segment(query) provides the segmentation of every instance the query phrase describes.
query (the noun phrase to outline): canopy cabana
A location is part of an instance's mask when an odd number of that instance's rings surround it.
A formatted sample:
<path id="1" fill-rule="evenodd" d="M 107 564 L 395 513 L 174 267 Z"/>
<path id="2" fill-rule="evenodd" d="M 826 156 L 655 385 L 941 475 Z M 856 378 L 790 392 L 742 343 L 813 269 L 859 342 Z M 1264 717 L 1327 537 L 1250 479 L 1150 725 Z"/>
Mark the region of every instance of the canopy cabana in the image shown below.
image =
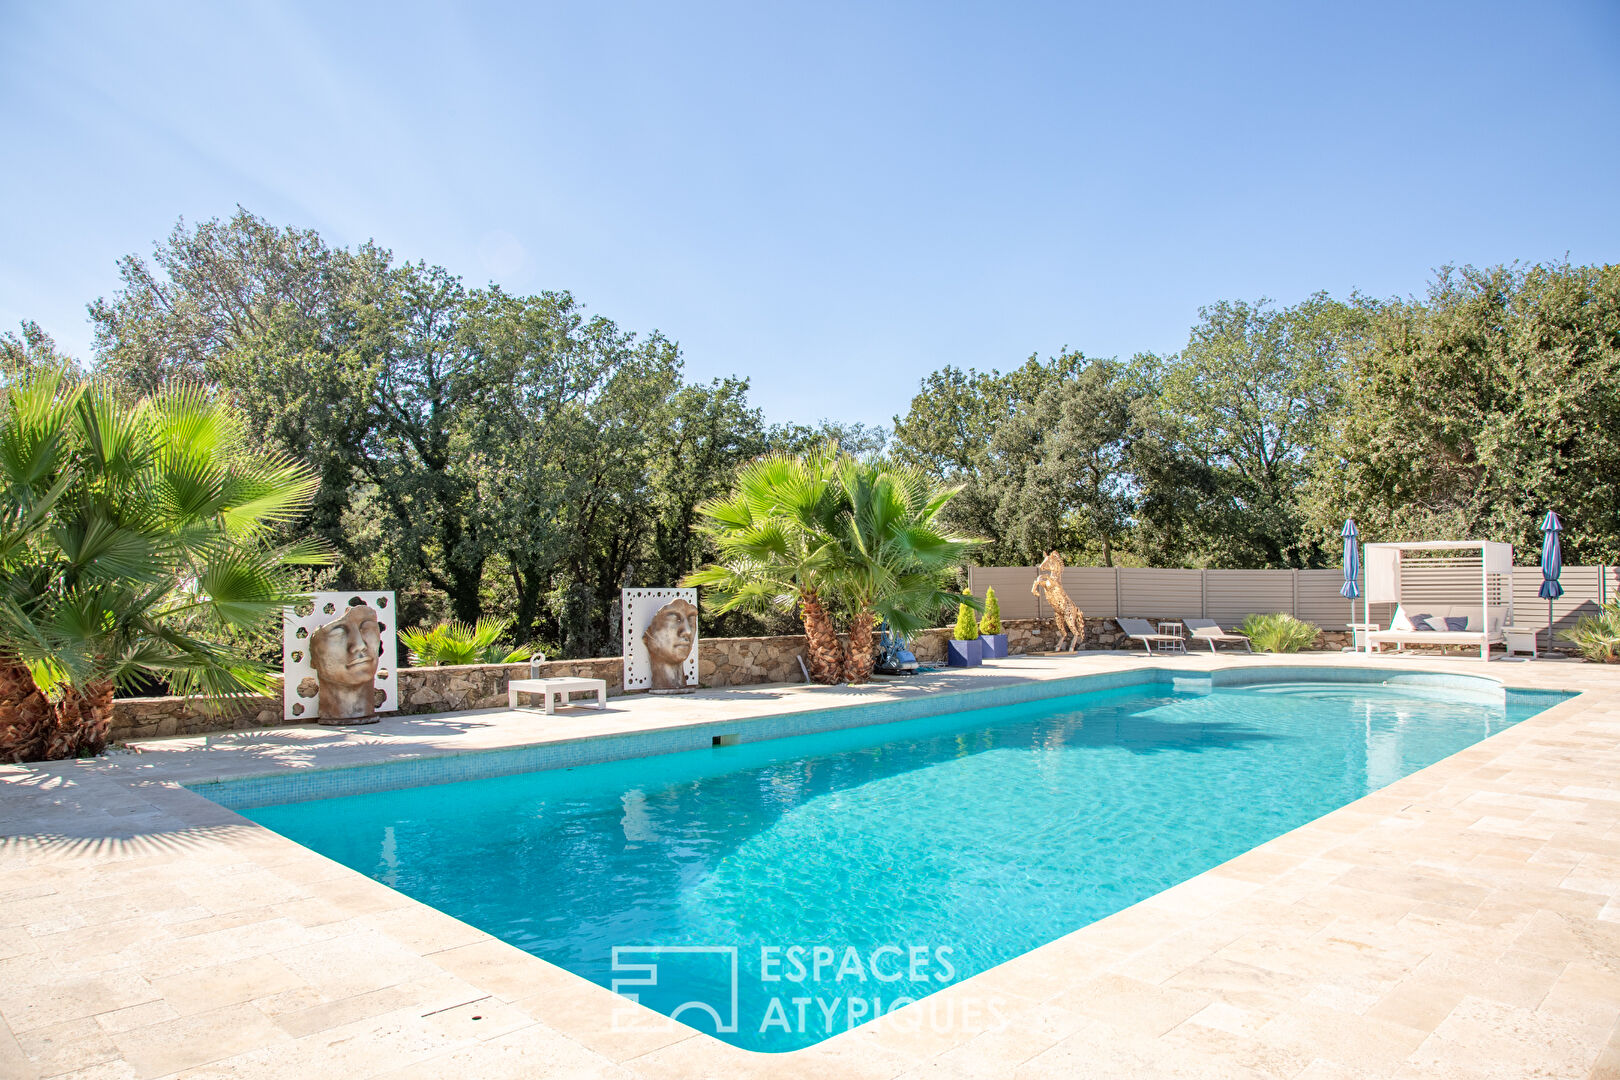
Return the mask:
<path id="1" fill-rule="evenodd" d="M 1370 630 L 1364 638 L 1367 652 L 1381 651 L 1384 644 L 1478 645 L 1482 660 L 1488 660 L 1491 644 L 1504 642 L 1503 628 L 1512 624 L 1513 547 L 1508 543 L 1472 540 L 1399 543 L 1372 543 L 1364 545 L 1364 622 L 1369 621 L 1371 605 L 1394 603 L 1397 607 L 1389 630 Z"/>

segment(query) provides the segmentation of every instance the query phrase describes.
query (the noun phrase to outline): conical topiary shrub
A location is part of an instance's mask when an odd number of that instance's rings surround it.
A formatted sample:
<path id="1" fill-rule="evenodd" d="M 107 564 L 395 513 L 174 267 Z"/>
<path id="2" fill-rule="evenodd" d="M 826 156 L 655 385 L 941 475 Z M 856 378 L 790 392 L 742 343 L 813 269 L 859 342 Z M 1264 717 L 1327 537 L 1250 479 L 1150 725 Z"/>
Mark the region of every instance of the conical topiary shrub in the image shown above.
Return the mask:
<path id="1" fill-rule="evenodd" d="M 1003 658 L 1008 655 L 1007 637 L 1001 623 L 999 602 L 992 587 L 987 587 L 986 592 L 984 613 L 979 626 L 980 638 L 983 643 L 983 654 L 985 659 Z"/>
<path id="2" fill-rule="evenodd" d="M 960 641 L 968 641 L 977 639 L 980 635 L 980 629 L 972 608 L 967 602 L 959 603 L 958 619 L 954 630 L 954 639 Z"/>
<path id="3" fill-rule="evenodd" d="M 951 640 L 947 642 L 947 660 L 949 665 L 962 667 L 977 666 L 982 663 L 983 646 L 979 636 L 979 626 L 973 610 L 968 602 L 960 602 L 957 621 Z"/>
<path id="4" fill-rule="evenodd" d="M 986 593 L 984 614 L 979 627 L 979 635 L 1000 635 L 1002 631 L 999 602 L 992 587 L 988 587 Z"/>

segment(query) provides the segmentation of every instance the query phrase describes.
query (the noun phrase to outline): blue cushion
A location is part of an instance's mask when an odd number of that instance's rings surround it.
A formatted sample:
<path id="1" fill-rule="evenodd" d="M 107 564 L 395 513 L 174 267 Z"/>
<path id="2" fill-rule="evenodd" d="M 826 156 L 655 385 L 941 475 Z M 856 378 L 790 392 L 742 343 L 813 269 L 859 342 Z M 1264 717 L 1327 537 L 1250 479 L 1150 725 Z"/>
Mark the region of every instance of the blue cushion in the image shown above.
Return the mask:
<path id="1" fill-rule="evenodd" d="M 1413 631 L 1431 632 L 1434 628 L 1426 621 L 1431 617 L 1426 614 L 1409 614 L 1407 619 L 1411 622 Z"/>
<path id="2" fill-rule="evenodd" d="M 1464 632 L 1468 630 L 1468 616 L 1445 616 L 1444 621 L 1448 631 L 1455 632 Z"/>

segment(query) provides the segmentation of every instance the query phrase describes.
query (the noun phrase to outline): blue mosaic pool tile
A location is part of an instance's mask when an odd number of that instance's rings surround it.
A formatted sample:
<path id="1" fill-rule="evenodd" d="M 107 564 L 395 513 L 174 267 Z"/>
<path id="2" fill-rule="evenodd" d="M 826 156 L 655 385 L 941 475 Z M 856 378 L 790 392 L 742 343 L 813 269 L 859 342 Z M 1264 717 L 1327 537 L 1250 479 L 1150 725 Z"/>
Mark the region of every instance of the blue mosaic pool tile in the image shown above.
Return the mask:
<path id="1" fill-rule="evenodd" d="M 1504 693 L 1537 695 L 1533 700 L 1550 704 L 1573 695 L 1535 691 L 1505 691 L 1499 682 L 1485 677 L 1338 667 L 1268 667 L 1232 668 L 1206 673 L 1140 667 L 1122 671 L 915 695 L 894 700 L 634 732 L 483 751 L 433 754 L 373 764 L 290 771 L 261 776 L 194 782 L 187 788 L 233 810 L 547 770 L 710 748 L 716 735 L 736 735 L 736 742 L 753 742 L 1014 704 L 1154 682 L 1171 684 L 1178 692 L 1207 693 L 1214 687 L 1305 681 L 1380 683 L 1453 689 L 1503 700 Z"/>

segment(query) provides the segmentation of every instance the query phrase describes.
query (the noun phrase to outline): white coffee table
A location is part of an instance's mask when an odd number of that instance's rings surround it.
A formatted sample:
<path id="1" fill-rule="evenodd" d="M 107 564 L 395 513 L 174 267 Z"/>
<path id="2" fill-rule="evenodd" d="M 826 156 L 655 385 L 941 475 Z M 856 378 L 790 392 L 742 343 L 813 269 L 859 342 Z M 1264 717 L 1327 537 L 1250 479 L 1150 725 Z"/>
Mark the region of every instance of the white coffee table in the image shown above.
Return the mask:
<path id="1" fill-rule="evenodd" d="M 509 681 L 508 688 L 509 708 L 518 708 L 518 694 L 523 693 L 533 693 L 542 695 L 545 711 L 548 715 L 554 713 L 557 704 L 569 705 L 568 694 L 576 692 L 595 692 L 598 709 L 606 709 L 607 685 L 605 680 L 579 677 L 556 677 L 550 678 L 516 679 Z"/>

